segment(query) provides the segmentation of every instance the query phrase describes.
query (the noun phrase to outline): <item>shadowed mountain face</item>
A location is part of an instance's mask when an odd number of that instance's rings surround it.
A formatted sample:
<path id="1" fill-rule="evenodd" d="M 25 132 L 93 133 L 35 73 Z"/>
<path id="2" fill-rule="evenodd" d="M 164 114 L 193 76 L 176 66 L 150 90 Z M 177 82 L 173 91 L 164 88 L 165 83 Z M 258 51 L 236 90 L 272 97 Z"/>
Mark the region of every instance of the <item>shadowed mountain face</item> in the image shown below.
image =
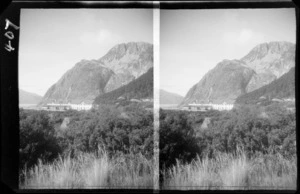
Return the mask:
<path id="1" fill-rule="evenodd" d="M 129 42 L 131 43 L 115 45 L 108 53 L 98 60 L 83 60 L 79 62 L 71 69 L 64 74 L 57 83 L 56 83 L 49 88 L 42 100 L 41 104 L 52 102 L 59 102 L 64 103 L 68 102 L 75 103 L 79 103 L 83 101 L 86 103 L 92 103 L 96 96 L 109 92 L 129 83 L 148 71 L 153 65 L 153 45 L 148 43 L 138 42 L 139 43 Z"/>
<path id="2" fill-rule="evenodd" d="M 236 99 L 236 104 L 255 104 L 263 100 L 269 100 L 269 101 L 275 98 L 279 99 L 283 99 L 288 98 L 295 99 L 295 67 L 292 67 L 289 72 L 286 73 L 279 78 L 264 86 L 258 89 L 240 96 Z"/>
<path id="3" fill-rule="evenodd" d="M 41 101 L 42 97 L 42 96 L 32 93 L 25 91 L 21 89 L 19 89 L 19 104 L 37 104 Z"/>
<path id="4" fill-rule="evenodd" d="M 128 101 L 132 99 L 141 99 L 146 98 L 153 99 L 153 68 L 150 68 L 146 73 L 141 75 L 141 76 L 127 84 L 107 93 L 100 95 L 95 99 L 94 104 L 109 104 L 114 103 L 121 97 L 127 100 Z"/>
<path id="5" fill-rule="evenodd" d="M 239 60 L 224 60 L 206 74 L 204 76 L 201 80 L 190 89 L 181 104 L 181 106 L 194 102 L 201 103 L 206 103 L 210 102 L 215 103 L 234 103 L 237 97 L 246 93 L 250 92 L 270 83 L 289 71 L 293 67 L 295 66 L 295 44 L 284 42 L 271 42 L 258 45 L 253 49 L 246 56 Z"/>

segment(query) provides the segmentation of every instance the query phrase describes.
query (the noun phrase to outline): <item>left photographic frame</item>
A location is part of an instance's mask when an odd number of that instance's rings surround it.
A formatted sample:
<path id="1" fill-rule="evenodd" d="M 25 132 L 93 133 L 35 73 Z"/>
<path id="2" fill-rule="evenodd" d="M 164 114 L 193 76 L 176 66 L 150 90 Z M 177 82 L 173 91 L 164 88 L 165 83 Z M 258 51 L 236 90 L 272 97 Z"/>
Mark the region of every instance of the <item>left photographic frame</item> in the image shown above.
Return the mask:
<path id="1" fill-rule="evenodd" d="M 7 89 L 8 93 L 3 99 L 7 111 L 6 117 L 11 116 L 9 120 L 2 117 L 5 126 L 10 129 L 6 133 L 6 142 L 10 141 L 13 145 L 9 153 L 11 157 L 6 158 L 7 173 L 12 169 L 18 169 L 10 172 L 15 172 L 14 183 L 15 188 L 20 190 L 37 189 L 107 189 L 111 190 L 126 189 L 137 189 L 151 192 L 154 186 L 153 181 L 154 167 L 153 160 L 153 135 L 154 131 L 153 124 L 153 4 L 119 4 L 85 3 L 77 3 L 11 4 L 3 14 L 1 20 L 3 34 L 1 42 L 6 46 L 1 49 L 3 53 L 1 75 L 3 90 Z"/>

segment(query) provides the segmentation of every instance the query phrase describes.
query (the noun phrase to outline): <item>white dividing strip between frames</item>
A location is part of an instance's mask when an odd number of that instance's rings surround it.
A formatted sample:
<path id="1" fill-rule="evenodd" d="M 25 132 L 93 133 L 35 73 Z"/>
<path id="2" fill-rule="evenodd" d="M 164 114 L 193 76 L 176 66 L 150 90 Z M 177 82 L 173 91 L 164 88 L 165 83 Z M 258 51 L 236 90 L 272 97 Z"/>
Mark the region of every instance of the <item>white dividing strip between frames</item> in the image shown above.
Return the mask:
<path id="1" fill-rule="evenodd" d="M 154 8 L 156 9 L 153 9 L 153 46 L 154 44 L 153 52 L 154 58 L 153 56 L 154 62 L 153 69 L 153 81 L 154 89 L 153 87 L 154 95 L 154 106 L 153 110 L 154 118 L 154 170 L 153 185 L 154 193 L 158 192 L 159 190 L 159 72 L 160 52 L 159 47 L 160 39 L 160 11 L 158 8 Z"/>

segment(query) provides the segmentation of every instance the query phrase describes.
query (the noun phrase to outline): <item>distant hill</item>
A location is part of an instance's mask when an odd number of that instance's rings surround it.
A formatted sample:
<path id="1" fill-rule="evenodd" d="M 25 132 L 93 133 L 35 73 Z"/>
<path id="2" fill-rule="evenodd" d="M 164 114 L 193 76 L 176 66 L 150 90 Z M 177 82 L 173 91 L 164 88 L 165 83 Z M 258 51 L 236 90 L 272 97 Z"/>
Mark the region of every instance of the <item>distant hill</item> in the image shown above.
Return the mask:
<path id="1" fill-rule="evenodd" d="M 162 89 L 160 89 L 160 97 L 159 101 L 161 105 L 166 104 L 180 104 L 182 101 L 184 97 L 178 94 L 173 93 L 166 91 Z"/>
<path id="2" fill-rule="evenodd" d="M 95 99 L 94 104 L 104 104 L 113 103 L 115 102 L 121 97 L 126 100 L 135 99 L 139 99 L 148 98 L 153 99 L 153 68 L 150 68 L 146 73 L 142 75 L 138 78 L 123 86 L 110 92 L 100 95 Z"/>
<path id="3" fill-rule="evenodd" d="M 204 75 L 201 80 L 190 89 L 186 95 L 181 105 L 182 106 L 195 102 L 198 103 L 224 103 L 222 102 L 230 103 L 234 103 L 239 96 L 249 93 L 270 83 L 289 71 L 291 68 L 295 66 L 295 44 L 283 41 L 278 41 L 276 42 L 262 43 L 253 48 L 247 55 L 240 59 L 230 60 L 224 60 L 219 63 L 211 70 Z"/>
<path id="4" fill-rule="evenodd" d="M 295 98 L 295 67 L 292 67 L 289 72 L 286 73 L 279 78 L 275 80 L 269 84 L 262 87 L 249 93 L 242 95 L 236 99 L 236 104 L 255 104 L 262 101 L 276 99 L 274 98 L 280 99 L 291 98 Z"/>
<path id="5" fill-rule="evenodd" d="M 21 89 L 19 89 L 19 104 L 37 104 L 42 100 L 42 96 L 32 93 L 25 91 Z"/>

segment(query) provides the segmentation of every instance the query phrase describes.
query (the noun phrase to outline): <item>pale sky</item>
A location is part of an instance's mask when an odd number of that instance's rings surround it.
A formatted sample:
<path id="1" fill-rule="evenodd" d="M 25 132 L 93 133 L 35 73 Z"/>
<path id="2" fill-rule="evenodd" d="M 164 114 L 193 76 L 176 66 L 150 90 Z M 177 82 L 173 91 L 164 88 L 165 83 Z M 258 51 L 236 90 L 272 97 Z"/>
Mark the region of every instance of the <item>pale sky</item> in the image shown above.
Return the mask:
<path id="1" fill-rule="evenodd" d="M 19 63 L 19 87 L 26 91 L 35 93 L 43 96 L 52 84 L 57 82 L 66 71 L 72 68 L 75 64 L 83 59 L 98 59 L 105 55 L 114 45 L 121 43 L 125 43 L 133 41 L 137 42 L 141 41 L 151 43 L 153 42 L 153 9 L 21 9 L 20 34 Z"/>
<path id="2" fill-rule="evenodd" d="M 229 9 L 185 10 L 161 10 L 160 15 L 160 87 L 165 90 L 185 96 L 189 89 L 195 84 L 199 82 L 203 75 L 224 59 L 239 59 L 249 53 L 252 48 L 261 43 L 273 41 L 288 41 L 294 43 L 296 42 L 296 26 L 295 9 L 290 8 L 288 9 Z"/>

